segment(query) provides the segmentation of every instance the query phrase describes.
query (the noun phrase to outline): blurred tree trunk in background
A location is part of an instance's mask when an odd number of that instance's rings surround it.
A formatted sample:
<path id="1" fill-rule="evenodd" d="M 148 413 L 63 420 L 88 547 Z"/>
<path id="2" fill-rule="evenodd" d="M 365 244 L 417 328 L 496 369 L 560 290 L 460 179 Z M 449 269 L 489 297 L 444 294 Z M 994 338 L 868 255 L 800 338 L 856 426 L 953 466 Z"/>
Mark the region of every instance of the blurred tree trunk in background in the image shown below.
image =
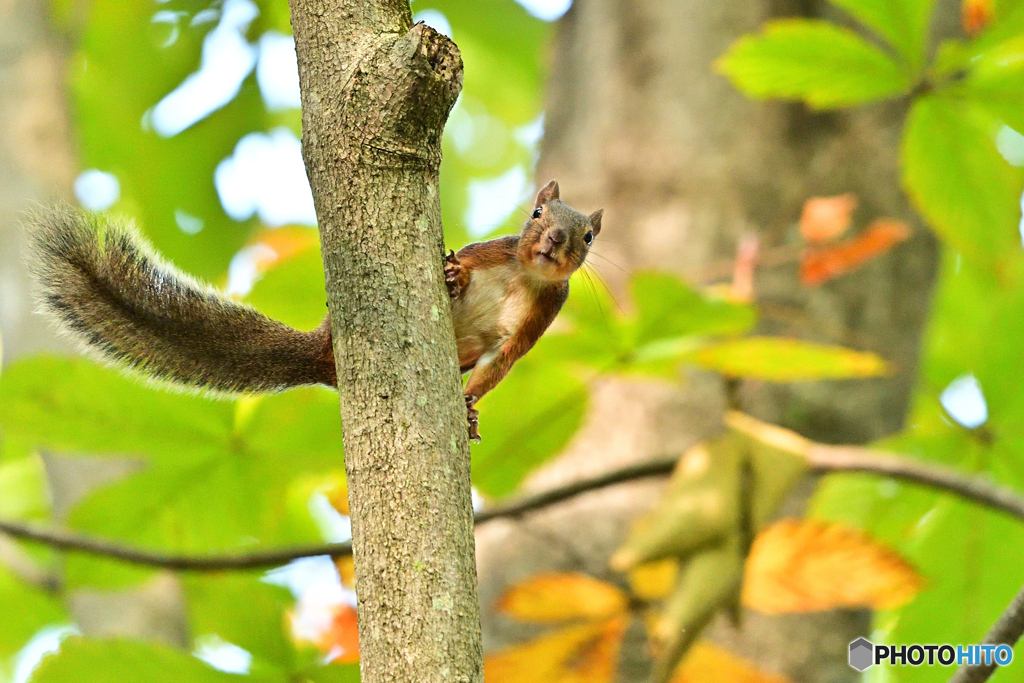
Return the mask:
<path id="1" fill-rule="evenodd" d="M 813 113 L 799 105 L 749 102 L 716 73 L 713 64 L 738 37 L 779 16 L 839 14 L 821 2 L 774 0 L 707 2 L 671 0 L 578 0 L 561 22 L 556 40 L 538 184 L 557 177 L 568 204 L 587 209 L 606 207 L 605 228 L 594 249 L 627 271 L 649 267 L 674 272 L 700 285 L 734 257 L 741 236 L 756 232 L 764 249 L 795 243 L 801 207 L 807 198 L 853 192 L 859 197 L 855 228 L 883 215 L 908 221 L 918 236 L 858 271 L 814 290 L 800 285 L 797 264 L 760 269 L 754 282 L 763 333 L 803 338 L 877 352 L 892 363 L 896 373 L 888 379 L 777 385 L 748 381 L 736 387 L 730 399 L 720 378 L 692 373 L 680 388 L 635 381 L 607 381 L 597 390 L 584 428 L 560 459 L 533 477 L 529 487 L 542 488 L 683 449 L 717 430 L 722 410 L 730 401 L 753 414 L 826 442 L 864 443 L 900 430 L 906 414 L 935 272 L 937 246 L 912 211 L 898 181 L 899 134 L 904 102 L 835 113 Z M 506 586 L 542 569 L 578 570 L 621 581 L 607 570 L 608 554 L 621 542 L 631 520 L 656 495 L 660 484 L 650 481 L 586 495 L 556 510 L 484 527 L 479 534 L 483 607 L 487 610 Z M 846 665 L 846 643 L 870 632 L 869 614 L 833 612 L 800 617 L 771 618 L 747 612 L 738 631 L 721 616 L 709 630 L 740 654 L 798 681 L 853 681 L 860 677 Z M 647 664 L 641 629 L 634 628 L 623 655 L 622 680 L 642 680 Z M 489 649 L 505 646 L 530 632 L 487 612 L 484 629 Z M 957 32 L 958 3 L 942 2 L 936 34 Z M 622 299 L 624 275 L 599 257 L 591 260 Z M 794 501 L 787 513 L 799 513 L 803 499 Z"/>
<path id="2" fill-rule="evenodd" d="M 33 314 L 27 274 L 21 264 L 22 240 L 18 224 L 22 214 L 34 204 L 44 204 L 59 200 L 69 201 L 76 168 L 70 135 L 68 106 L 65 94 L 65 50 L 52 33 L 47 14 L 47 3 L 40 0 L 0 0 L 0 246 L 0 328 L 6 360 L 26 352 L 61 346 L 44 320 Z"/>
<path id="3" fill-rule="evenodd" d="M 22 355 L 44 351 L 69 351 L 68 343 L 58 338 L 46 320 L 34 313 L 29 278 L 22 262 L 23 241 L 20 225 L 24 213 L 39 205 L 73 201 L 72 185 L 78 170 L 66 89 L 67 45 L 54 33 L 46 0 L 0 0 L 0 325 L 4 364 Z M 69 596 L 69 606 L 83 633 L 95 635 L 113 634 L 155 638 L 182 645 L 187 643 L 180 589 L 175 577 L 164 573 L 137 590 L 108 593 L 77 592 Z M 55 520 L 63 520 L 72 506 L 91 489 L 120 477 L 135 467 L 127 460 L 45 455 Z M 0 554 L 10 551 L 9 541 L 0 537 Z"/>

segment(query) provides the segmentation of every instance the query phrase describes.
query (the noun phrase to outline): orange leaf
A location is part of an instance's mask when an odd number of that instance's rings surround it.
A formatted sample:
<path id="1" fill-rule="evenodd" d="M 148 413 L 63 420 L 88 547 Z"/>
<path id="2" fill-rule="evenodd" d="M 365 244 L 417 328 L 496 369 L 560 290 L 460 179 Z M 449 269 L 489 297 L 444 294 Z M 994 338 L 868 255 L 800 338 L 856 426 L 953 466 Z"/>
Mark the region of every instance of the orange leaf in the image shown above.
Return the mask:
<path id="1" fill-rule="evenodd" d="M 318 235 L 315 229 L 288 226 L 279 228 L 262 230 L 256 234 L 250 245 L 257 248 L 252 251 L 252 256 L 258 272 L 263 273 L 278 264 L 316 245 L 318 241 Z"/>
<path id="2" fill-rule="evenodd" d="M 849 193 L 843 195 L 810 199 L 805 202 L 800 220 L 800 231 L 804 240 L 812 244 L 822 244 L 841 236 L 850 227 L 852 211 L 857 207 L 857 197 L 853 194 Z"/>
<path id="3" fill-rule="evenodd" d="M 676 671 L 670 683 L 789 683 L 789 679 L 783 675 L 762 671 L 749 663 L 710 643 L 701 642 L 694 645 Z"/>
<path id="4" fill-rule="evenodd" d="M 331 616 L 329 624 L 310 642 L 329 656 L 332 662 L 343 663 L 351 663 L 359 661 L 359 645 L 356 609 L 347 604 L 338 604 L 330 607 Z M 292 615 L 293 630 L 295 630 L 294 615 Z"/>
<path id="5" fill-rule="evenodd" d="M 553 623 L 576 619 L 602 619 L 622 613 L 627 609 L 628 598 L 618 587 L 579 573 L 549 573 L 534 576 L 508 590 L 496 604 L 496 608 L 503 613 L 521 620 L 542 623 Z"/>
<path id="6" fill-rule="evenodd" d="M 839 525 L 809 520 L 788 519 L 776 523 L 758 535 L 748 556 L 742 600 L 747 607 L 768 614 L 799 613 L 839 608 L 894 608 L 909 602 L 921 589 L 923 581 L 914 569 L 894 551 L 859 532 Z"/>
<path id="7" fill-rule="evenodd" d="M 980 33 L 991 21 L 993 17 L 993 5 L 992 0 L 963 0 L 961 18 L 963 28 L 968 35 L 974 36 Z"/>
<path id="8" fill-rule="evenodd" d="M 885 253 L 897 244 L 909 238 L 911 231 L 905 223 L 892 219 L 877 219 L 862 234 L 852 240 L 837 246 L 819 249 L 809 248 L 803 253 L 801 267 L 801 281 L 804 285 L 816 286 L 856 269 L 868 261 Z"/>
<path id="9" fill-rule="evenodd" d="M 520 683 L 525 680 L 534 683 L 610 683 L 614 678 L 620 648 L 627 621 L 626 616 L 618 616 L 601 622 L 566 628 L 485 658 L 484 669 L 486 683 Z"/>

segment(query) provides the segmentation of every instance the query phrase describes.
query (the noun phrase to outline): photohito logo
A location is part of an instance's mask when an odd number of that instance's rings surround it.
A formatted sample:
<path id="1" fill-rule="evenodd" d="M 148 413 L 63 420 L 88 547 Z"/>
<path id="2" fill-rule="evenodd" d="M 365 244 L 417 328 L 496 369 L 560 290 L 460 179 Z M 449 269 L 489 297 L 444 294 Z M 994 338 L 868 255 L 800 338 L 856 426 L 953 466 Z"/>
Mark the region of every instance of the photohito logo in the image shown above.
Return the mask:
<path id="1" fill-rule="evenodd" d="M 938 664 L 944 666 L 977 665 L 981 664 L 1003 666 L 1010 664 L 1013 658 L 1013 649 L 1008 645 L 927 645 L 916 644 L 895 646 L 885 645 L 876 645 L 862 637 L 849 643 L 849 665 L 856 670 L 862 672 L 874 665 L 879 664 L 919 666 Z"/>

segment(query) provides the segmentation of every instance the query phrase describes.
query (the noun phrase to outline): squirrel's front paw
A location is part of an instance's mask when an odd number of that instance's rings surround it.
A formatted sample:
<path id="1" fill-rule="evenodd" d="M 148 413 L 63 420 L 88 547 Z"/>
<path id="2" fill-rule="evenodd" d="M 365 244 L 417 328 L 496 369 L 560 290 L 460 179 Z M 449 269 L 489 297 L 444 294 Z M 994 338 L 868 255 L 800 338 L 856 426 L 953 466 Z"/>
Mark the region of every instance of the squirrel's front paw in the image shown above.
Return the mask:
<path id="1" fill-rule="evenodd" d="M 449 294 L 452 299 L 458 298 L 465 287 L 468 274 L 462 266 L 460 261 L 454 251 L 450 250 L 445 259 L 446 263 L 444 268 L 445 282 L 448 288 Z"/>
<path id="2" fill-rule="evenodd" d="M 473 408 L 478 399 L 476 396 L 468 395 L 465 397 L 467 412 L 467 418 L 470 440 L 474 443 L 480 443 L 482 440 L 479 430 L 479 411 Z"/>

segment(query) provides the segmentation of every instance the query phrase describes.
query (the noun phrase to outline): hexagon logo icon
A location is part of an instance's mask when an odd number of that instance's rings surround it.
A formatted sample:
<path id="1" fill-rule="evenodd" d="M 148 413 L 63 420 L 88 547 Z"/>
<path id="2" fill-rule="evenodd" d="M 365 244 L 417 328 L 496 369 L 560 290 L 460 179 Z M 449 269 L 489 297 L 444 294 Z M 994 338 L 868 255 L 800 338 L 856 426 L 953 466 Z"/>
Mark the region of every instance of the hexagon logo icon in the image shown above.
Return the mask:
<path id="1" fill-rule="evenodd" d="M 865 638 L 861 637 L 853 641 L 849 645 L 849 665 L 854 669 L 860 672 L 864 671 L 873 665 L 873 644 Z"/>

